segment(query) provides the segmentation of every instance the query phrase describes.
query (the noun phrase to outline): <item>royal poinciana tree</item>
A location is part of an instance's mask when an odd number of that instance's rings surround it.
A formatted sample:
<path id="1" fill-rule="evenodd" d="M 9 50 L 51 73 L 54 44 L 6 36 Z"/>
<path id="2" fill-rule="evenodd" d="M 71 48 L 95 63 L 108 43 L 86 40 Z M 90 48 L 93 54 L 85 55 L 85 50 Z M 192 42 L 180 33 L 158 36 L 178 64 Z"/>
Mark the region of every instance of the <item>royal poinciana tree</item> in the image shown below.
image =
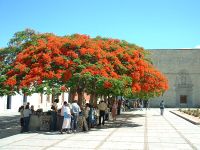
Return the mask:
<path id="1" fill-rule="evenodd" d="M 98 37 L 94 38 L 90 38 L 89 36 L 76 34 L 69 36 L 58 36 L 51 34 L 39 34 L 34 32 L 34 34 L 24 34 L 26 38 L 21 40 L 17 46 L 12 46 L 20 49 L 14 55 L 13 59 L 7 68 L 3 73 L 4 75 L 4 79 L 1 83 L 3 89 L 7 89 L 7 91 L 21 92 L 28 94 L 39 92 L 48 94 L 52 93 L 55 94 L 69 90 L 71 91 L 72 99 L 75 92 L 78 94 L 79 104 L 82 104 L 83 96 L 85 92 L 91 95 L 91 102 L 95 102 L 98 96 L 102 95 L 105 96 L 111 96 L 140 97 L 149 98 L 163 94 L 168 88 L 167 80 L 164 75 L 154 68 L 151 62 L 148 58 L 148 54 L 144 49 L 133 44 L 130 44 L 125 41 L 123 41 Z M 5 62 L 5 58 L 9 58 L 4 56 L 1 62 Z M 10 55 L 8 52 L 6 56 Z"/>

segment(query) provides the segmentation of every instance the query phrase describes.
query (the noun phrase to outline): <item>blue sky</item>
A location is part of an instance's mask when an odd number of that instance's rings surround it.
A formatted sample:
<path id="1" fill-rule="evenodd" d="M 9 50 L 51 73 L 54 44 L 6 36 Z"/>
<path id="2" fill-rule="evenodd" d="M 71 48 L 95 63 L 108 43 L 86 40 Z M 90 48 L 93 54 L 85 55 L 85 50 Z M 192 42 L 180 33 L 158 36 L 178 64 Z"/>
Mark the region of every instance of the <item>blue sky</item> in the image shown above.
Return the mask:
<path id="1" fill-rule="evenodd" d="M 199 10 L 200 0 L 0 0 L 0 16 L 1 20 L 0 25 L 0 47 L 5 47 L 15 32 L 30 28 L 40 32 L 50 32 L 59 35 L 67 35 L 75 33 L 86 34 L 92 37 L 98 36 L 115 38 L 125 40 L 143 47 L 146 49 L 169 48 L 191 48 L 200 47 L 200 8 Z"/>

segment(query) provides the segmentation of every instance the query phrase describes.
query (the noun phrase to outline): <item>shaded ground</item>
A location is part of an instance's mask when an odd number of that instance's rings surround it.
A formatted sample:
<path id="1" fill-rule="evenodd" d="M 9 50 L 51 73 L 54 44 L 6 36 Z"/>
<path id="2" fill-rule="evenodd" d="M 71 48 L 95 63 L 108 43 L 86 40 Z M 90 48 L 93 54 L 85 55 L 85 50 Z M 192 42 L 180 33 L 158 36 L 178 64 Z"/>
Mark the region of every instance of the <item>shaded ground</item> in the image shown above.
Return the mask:
<path id="1" fill-rule="evenodd" d="M 108 121 L 105 122 L 107 123 L 103 126 L 99 127 L 97 125 L 97 129 L 99 128 L 103 129 L 101 128 L 116 128 L 131 127 L 137 127 L 142 125 L 136 123 L 129 119 L 133 118 L 137 118 L 144 117 L 146 116 L 142 114 L 124 114 L 120 116 L 121 117 L 116 120 L 117 121 L 112 121 L 112 119 Z"/>
<path id="2" fill-rule="evenodd" d="M 0 116 L 0 139 L 14 135 L 19 134 L 20 134 L 20 128 L 19 115 L 15 115 L 11 116 Z M 130 118 L 134 118 L 145 117 L 144 115 L 140 114 L 124 114 L 119 116 L 121 117 L 117 119 L 119 120 L 113 122 L 112 120 L 106 121 L 105 125 L 99 126 L 96 127 L 91 130 L 94 130 L 103 129 L 114 128 L 131 127 L 136 127 L 141 126 L 141 125 L 134 122 L 130 120 Z M 44 133 L 46 132 L 39 131 L 37 132 Z M 54 133 L 47 133 L 50 134 L 56 134 Z"/>
<path id="3" fill-rule="evenodd" d="M 16 115 L 12 116 L 0 116 L 0 139 L 3 138 L 17 134 L 21 133 L 20 132 L 20 126 L 19 119 L 19 115 Z"/>

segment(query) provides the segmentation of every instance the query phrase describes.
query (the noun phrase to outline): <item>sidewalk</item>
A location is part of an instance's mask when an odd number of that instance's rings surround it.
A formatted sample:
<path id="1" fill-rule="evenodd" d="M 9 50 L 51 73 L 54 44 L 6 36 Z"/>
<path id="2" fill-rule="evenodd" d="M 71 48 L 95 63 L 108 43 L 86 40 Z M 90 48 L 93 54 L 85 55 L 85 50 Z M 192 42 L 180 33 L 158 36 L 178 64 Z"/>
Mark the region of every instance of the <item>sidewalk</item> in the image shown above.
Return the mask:
<path id="1" fill-rule="evenodd" d="M 19 134 L 6 138 L 0 139 L 0 149 L 3 150 L 23 149 L 52 150 L 70 149 L 77 150 L 75 149 L 83 150 L 85 149 L 90 150 L 94 149 L 105 150 L 115 150 L 119 149 L 124 150 L 126 149 L 139 150 L 200 150 L 200 127 L 197 126 L 169 112 L 169 110 L 165 109 L 164 116 L 160 116 L 159 109 L 151 109 L 149 110 L 126 112 L 119 116 L 117 121 L 113 123 L 112 121 L 107 122 L 105 126 L 97 129 L 93 129 L 88 132 L 84 132 L 73 134 L 62 134 L 62 135 L 58 132 L 46 132 Z"/>

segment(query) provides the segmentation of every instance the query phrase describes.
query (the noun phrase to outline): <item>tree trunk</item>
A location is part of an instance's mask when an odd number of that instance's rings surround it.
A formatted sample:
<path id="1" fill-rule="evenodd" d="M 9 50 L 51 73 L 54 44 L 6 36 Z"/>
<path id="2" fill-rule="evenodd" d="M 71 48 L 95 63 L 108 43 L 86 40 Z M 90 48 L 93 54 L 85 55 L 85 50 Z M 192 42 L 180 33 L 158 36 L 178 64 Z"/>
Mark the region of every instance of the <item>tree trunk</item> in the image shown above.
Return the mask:
<path id="1" fill-rule="evenodd" d="M 97 105 L 97 94 L 96 93 L 92 93 L 90 96 L 90 104 L 96 107 Z"/>
<path id="2" fill-rule="evenodd" d="M 77 90 L 78 98 L 78 104 L 81 108 L 83 104 L 84 95 L 83 91 L 79 90 Z"/>
<path id="3" fill-rule="evenodd" d="M 84 94 L 84 86 L 78 86 L 77 89 L 78 99 L 78 103 L 81 108 L 83 104 Z"/>
<path id="4" fill-rule="evenodd" d="M 85 84 L 84 81 L 80 81 L 78 87 L 77 87 L 78 101 L 79 106 L 82 107 L 83 103 L 84 95 Z"/>
<path id="5" fill-rule="evenodd" d="M 90 95 L 90 100 L 89 102 L 92 106 L 94 104 L 94 100 L 95 94 L 93 93 L 91 94 Z"/>
<path id="6" fill-rule="evenodd" d="M 94 102 L 94 106 L 97 107 L 97 104 L 98 96 L 99 95 L 95 94 Z"/>
<path id="7" fill-rule="evenodd" d="M 68 100 L 69 104 L 70 102 L 71 104 L 74 99 L 76 94 L 76 90 L 71 88 L 70 88 Z"/>
<path id="8" fill-rule="evenodd" d="M 91 93 L 93 94 L 90 95 L 90 104 L 91 104 L 96 107 L 97 105 L 97 94 L 95 93 L 96 91 L 96 84 L 97 80 L 94 80 L 94 82 L 92 82 L 92 89 L 95 91 Z"/>
<path id="9" fill-rule="evenodd" d="M 9 94 L 7 97 L 7 109 L 11 109 L 11 98 L 12 98 Z"/>

